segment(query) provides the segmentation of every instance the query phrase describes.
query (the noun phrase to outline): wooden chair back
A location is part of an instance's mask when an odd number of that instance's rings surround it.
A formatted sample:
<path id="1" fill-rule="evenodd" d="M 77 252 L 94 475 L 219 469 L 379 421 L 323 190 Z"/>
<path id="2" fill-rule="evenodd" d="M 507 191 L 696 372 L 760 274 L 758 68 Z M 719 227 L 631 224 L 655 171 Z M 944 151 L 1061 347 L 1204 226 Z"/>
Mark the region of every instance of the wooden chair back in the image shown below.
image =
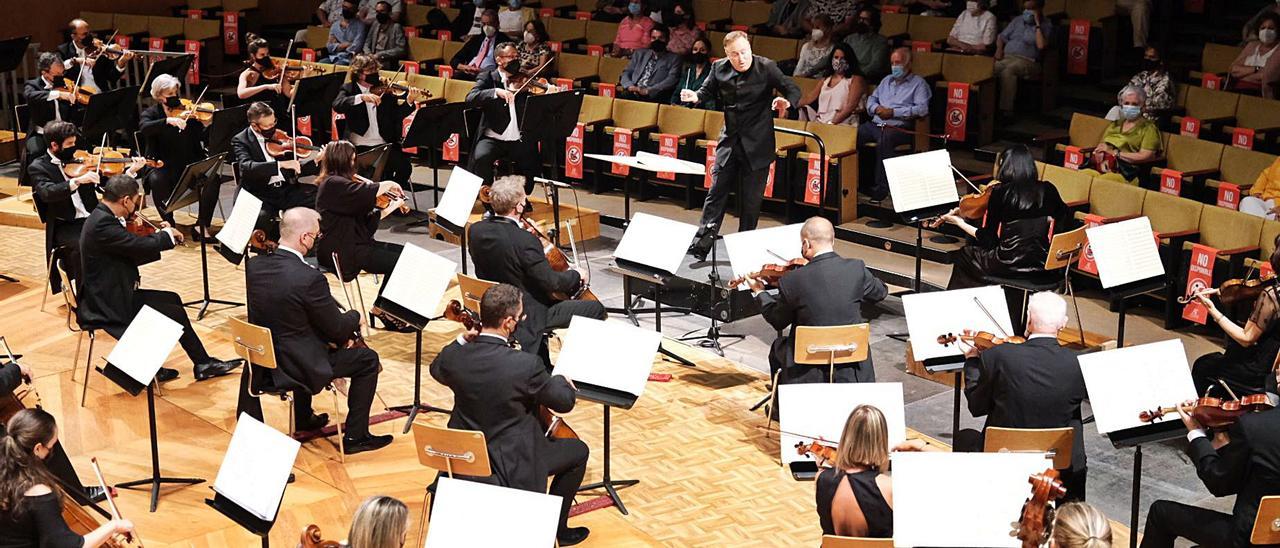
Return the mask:
<path id="1" fill-rule="evenodd" d="M 985 431 L 984 452 L 1053 452 L 1053 467 L 1058 470 L 1069 468 L 1071 464 L 1074 432 L 1072 428 L 1029 429 L 1015 428 L 989 427 Z"/>
<path id="2" fill-rule="evenodd" d="M 419 461 L 423 466 L 444 472 L 451 477 L 458 475 L 486 477 L 492 474 L 484 433 L 479 431 L 460 430 L 434 426 L 416 421 L 412 426 L 416 451 Z"/>

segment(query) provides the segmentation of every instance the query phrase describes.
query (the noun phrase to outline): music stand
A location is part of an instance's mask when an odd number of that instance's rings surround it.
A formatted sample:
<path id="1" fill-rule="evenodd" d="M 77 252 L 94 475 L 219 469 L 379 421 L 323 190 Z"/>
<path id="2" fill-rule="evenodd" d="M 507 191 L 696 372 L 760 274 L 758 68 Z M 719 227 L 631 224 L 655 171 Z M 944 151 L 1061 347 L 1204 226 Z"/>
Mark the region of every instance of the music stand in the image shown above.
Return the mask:
<path id="1" fill-rule="evenodd" d="M 151 85 L 155 78 L 162 74 L 167 74 L 173 76 L 181 81 L 185 81 L 185 77 L 189 71 L 196 57 L 191 54 L 184 54 L 178 56 L 166 58 L 154 62 L 149 65 L 143 82 L 137 94 L 140 97 L 149 92 Z"/>
<path id="2" fill-rule="evenodd" d="M 1159 257 L 1155 239 L 1148 218 L 1140 217 L 1133 219 L 1085 229 L 1089 243 L 1084 252 L 1086 257 L 1095 261 L 1100 282 L 1110 301 L 1117 304 L 1117 347 L 1121 349 L 1124 345 L 1127 302 L 1132 297 L 1166 288 L 1169 282 Z M 1135 273 L 1131 264 L 1134 258 L 1142 256 L 1153 257 L 1152 262 L 1160 271 L 1151 270 Z M 1128 245 L 1130 241 L 1123 232 L 1136 232 L 1152 236 L 1140 246 Z"/>
<path id="3" fill-rule="evenodd" d="M 440 187 L 438 178 L 439 170 L 434 159 L 436 148 L 442 145 L 454 131 L 450 128 L 466 127 L 463 113 L 466 109 L 466 102 L 430 104 L 422 107 L 414 115 L 414 119 L 407 131 L 401 145 L 406 148 L 419 147 L 425 148 L 427 156 L 427 165 L 432 166 L 432 182 L 433 204 L 438 204 Z M 414 208 L 418 209 L 416 201 L 416 192 L 414 192 Z"/>
<path id="4" fill-rule="evenodd" d="M 0 74 L 6 73 L 16 70 L 22 63 L 31 40 L 31 36 L 27 35 L 10 39 L 0 40 Z M 17 283 L 17 279 L 5 274 L 0 274 L 0 280 Z M 19 121 L 15 120 L 14 124 L 15 136 L 15 151 L 18 151 L 17 130 Z M 15 154 L 15 159 L 19 158 L 21 154 Z M 29 130 L 34 133 L 34 128 Z"/>
<path id="5" fill-rule="evenodd" d="M 386 161 L 391 144 L 383 144 L 366 151 L 357 154 L 356 159 L 356 172 L 361 175 L 365 176 L 374 181 L 380 181 L 386 164 Z"/>
<path id="6" fill-rule="evenodd" d="M 270 547 L 269 534 L 275 523 L 274 520 L 270 521 L 264 520 L 252 514 L 220 494 L 215 492 L 214 498 L 204 500 L 205 504 L 214 509 L 240 526 L 261 539 L 261 547 L 266 548 Z"/>
<path id="7" fill-rule="evenodd" d="M 568 91 L 529 96 L 524 105 L 519 125 L 524 136 L 542 144 L 542 149 L 551 160 L 551 173 L 556 173 L 557 145 L 562 149 L 565 141 L 573 132 L 577 123 L 585 91 L 580 89 Z"/>
<path id="8" fill-rule="evenodd" d="M 331 74 L 315 76 L 299 79 L 294 85 L 296 89 L 290 106 L 298 117 L 313 116 L 313 122 L 319 119 L 328 120 L 334 102 L 347 75 L 346 71 Z"/>
<path id="9" fill-rule="evenodd" d="M 231 143 L 234 136 L 241 131 L 249 126 L 246 114 L 250 104 L 245 104 L 236 107 L 221 109 L 214 112 L 211 124 L 208 129 L 208 144 L 207 149 L 209 154 L 229 153 L 233 150 Z"/>
<path id="10" fill-rule="evenodd" d="M 82 126 L 82 134 L 87 142 L 96 142 L 99 136 L 128 127 L 137 117 L 135 88 L 126 87 L 116 89 L 92 95 L 85 109 L 84 122 Z"/>
<path id="11" fill-rule="evenodd" d="M 228 153 L 220 153 L 186 166 L 180 179 L 164 208 L 165 212 L 170 213 L 198 202 L 208 185 L 218 186 L 223 183 L 220 171 Z M 243 306 L 243 303 L 211 298 L 210 294 L 207 250 L 208 238 L 201 238 L 200 246 L 203 298 L 183 303 L 183 307 L 198 308 L 197 321 L 203 319 L 210 304 L 219 304 L 231 307 Z M 197 221 L 197 229 L 204 229 L 207 233 L 208 225 L 202 226 Z"/>

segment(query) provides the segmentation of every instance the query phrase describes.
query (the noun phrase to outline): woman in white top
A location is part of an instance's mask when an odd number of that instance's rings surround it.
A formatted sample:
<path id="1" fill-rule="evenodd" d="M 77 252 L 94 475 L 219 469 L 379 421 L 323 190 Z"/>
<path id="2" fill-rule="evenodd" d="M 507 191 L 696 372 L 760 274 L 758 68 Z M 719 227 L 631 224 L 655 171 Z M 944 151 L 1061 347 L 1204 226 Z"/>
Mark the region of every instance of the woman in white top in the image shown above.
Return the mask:
<path id="1" fill-rule="evenodd" d="M 858 67 L 851 46 L 839 42 L 834 47 L 828 63 L 830 65 L 829 74 L 822 82 L 805 93 L 800 102 L 800 119 L 830 124 L 858 126 L 860 115 L 865 109 L 865 99 L 866 85 L 865 80 Z"/>
<path id="2" fill-rule="evenodd" d="M 793 72 L 793 76 L 800 77 L 817 77 L 829 69 L 828 60 L 832 52 L 834 39 L 833 30 L 834 23 L 831 18 L 824 14 L 819 14 L 812 19 L 813 28 L 809 40 L 802 44 L 796 66 Z"/>
<path id="3" fill-rule="evenodd" d="M 1261 93 L 1264 98 L 1272 99 L 1276 97 L 1275 86 L 1280 77 L 1280 55 L 1275 55 L 1279 41 L 1278 37 L 1280 26 L 1280 14 L 1269 13 L 1262 16 L 1258 32 L 1259 40 L 1249 42 L 1233 62 L 1230 68 L 1230 75 L 1233 89 L 1261 89 Z"/>
<path id="4" fill-rule="evenodd" d="M 948 46 L 966 53 L 980 54 L 989 51 L 996 39 L 997 21 L 995 15 L 988 10 L 988 0 L 969 0 L 966 4 L 966 9 L 957 18 L 947 40 Z"/>
<path id="5" fill-rule="evenodd" d="M 503 6 L 499 10 L 498 18 L 499 22 L 499 32 L 506 34 L 514 39 L 519 40 L 522 36 L 525 24 L 534 19 L 535 11 L 533 8 L 522 6 L 522 0 L 507 0 Z"/>

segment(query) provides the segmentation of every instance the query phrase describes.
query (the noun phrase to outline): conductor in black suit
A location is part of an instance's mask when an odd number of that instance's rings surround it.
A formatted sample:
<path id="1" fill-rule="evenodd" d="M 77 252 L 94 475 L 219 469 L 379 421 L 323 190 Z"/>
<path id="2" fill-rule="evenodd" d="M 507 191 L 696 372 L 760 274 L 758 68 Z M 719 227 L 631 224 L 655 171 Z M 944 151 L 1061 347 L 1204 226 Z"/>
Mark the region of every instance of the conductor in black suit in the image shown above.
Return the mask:
<path id="1" fill-rule="evenodd" d="M 356 151 L 362 153 L 385 144 L 390 144 L 383 178 L 407 186 L 412 170 L 409 158 L 400 147 L 403 121 L 413 110 L 408 104 L 400 105 L 398 99 L 391 94 L 377 95 L 373 93 L 374 87 L 381 83 L 379 62 L 372 53 L 358 54 L 351 60 L 349 81 L 342 85 L 332 105 L 334 111 L 345 116 L 345 121 L 338 123 L 343 131 L 343 138 L 356 146 Z"/>
<path id="2" fill-rule="evenodd" d="M 567 527 L 568 513 L 585 474 L 589 453 L 588 446 L 579 439 L 548 438 L 538 415 L 539 407 L 544 406 L 557 413 L 567 413 L 575 407 L 576 393 L 572 381 L 561 375 L 551 376 L 537 357 L 512 349 L 510 343 L 524 315 L 523 293 L 512 285 L 500 284 L 487 290 L 480 300 L 481 331 L 470 342 L 463 338 L 444 347 L 430 366 L 431 376 L 454 393 L 454 408 L 447 426 L 454 429 L 477 430 L 484 433 L 493 475 L 487 478 L 465 477 L 470 480 L 563 497 L 557 539 L 561 546 L 575 545 L 585 540 L 590 532 L 586 527 Z M 546 478 L 554 476 L 548 490 Z"/>
<path id="3" fill-rule="evenodd" d="M 383 448 L 393 440 L 391 435 L 376 436 L 369 433 L 370 408 L 375 395 L 380 367 L 379 355 L 371 349 L 354 347 L 351 341 L 364 322 L 357 310 L 340 311 L 323 274 L 302 259 L 311 249 L 320 235 L 319 214 L 310 209 L 296 208 L 285 211 L 281 219 L 279 245 L 274 253 L 252 257 L 246 265 L 248 321 L 271 330 L 278 368 L 269 370 L 254 366 L 255 391 L 267 386 L 293 391 L 297 430 L 316 430 L 327 425 L 327 415 L 313 415 L 312 396 L 321 392 L 335 378 L 349 378 L 348 405 L 343 444 L 346 455 Z M 237 411 L 262 420 L 261 402 L 247 394 L 248 376 L 243 374 Z"/>
<path id="4" fill-rule="evenodd" d="M 111 177 L 103 186 L 103 199 L 85 221 L 81 238 L 82 277 L 80 282 L 78 316 L 80 326 L 85 329 L 100 329 L 119 339 L 139 311 L 146 305 L 183 326 L 183 331 L 179 343 L 192 363 L 195 379 L 201 381 L 228 374 L 239 365 L 239 361 L 224 361 L 210 357 L 192 326 L 180 297 L 174 292 L 141 289 L 138 266 L 160 260 L 162 251 L 171 249 L 183 239 L 181 233 L 165 224 L 159 231 L 144 238 L 126 230 L 126 219 L 140 208 L 143 198 L 138 180 L 126 175 Z M 161 367 L 156 376 L 157 381 L 164 382 L 178 377 L 177 370 Z"/>
<path id="5" fill-rule="evenodd" d="M 23 97 L 29 109 L 28 137 L 26 147 L 29 162 L 41 154 L 48 145 L 44 137 L 45 126 L 52 121 L 66 121 L 75 124 L 81 123 L 83 116 L 83 109 L 76 101 L 66 83 L 66 73 L 64 64 L 58 55 L 52 52 L 44 52 L 37 57 L 37 67 L 41 76 L 24 82 Z"/>
<path id="6" fill-rule="evenodd" d="M 479 73 L 476 83 L 468 93 L 465 100 L 468 108 L 479 108 L 482 113 L 471 158 L 469 170 L 486 182 L 494 179 L 494 162 L 505 157 L 514 165 L 515 173 L 526 177 L 525 192 L 531 192 L 533 187 L 533 177 L 542 175 L 542 165 L 538 157 L 535 141 L 525 139 L 519 123 L 525 111 L 529 93 L 517 94 L 507 88 L 507 83 L 512 77 L 520 73 L 520 59 L 515 45 L 510 42 L 497 45 L 494 56 L 497 66 Z"/>
<path id="7" fill-rule="evenodd" d="M 830 221 L 821 217 L 812 217 L 806 221 L 801 230 L 801 253 L 809 262 L 780 278 L 777 292 L 766 291 L 763 281 L 753 278 L 748 280 L 764 318 L 780 333 L 789 328 L 793 331 L 774 340 L 769 357 L 771 374 L 776 373 L 778 384 L 830 382 L 875 382 L 875 374 L 870 353 L 865 361 L 835 366 L 835 379 L 828 379 L 828 366 L 797 365 L 794 361 L 794 327 L 799 326 L 832 326 L 864 323 L 860 307 L 865 303 L 876 303 L 888 296 L 885 284 L 873 275 L 861 259 L 840 257 L 834 250 L 834 229 Z"/>
<path id="8" fill-rule="evenodd" d="M 990 427 L 1021 428 L 1054 428 L 1071 427 L 1074 431 L 1070 469 L 1059 472 L 1066 491 L 1066 500 L 1085 500 L 1087 464 L 1082 425 L 1081 403 L 1087 395 L 1076 352 L 1059 345 L 1057 333 L 1068 321 L 1066 304 L 1062 297 L 1052 292 L 1039 292 L 1028 298 L 1027 342 L 1020 344 L 1002 344 L 978 353 L 973 347 L 968 350 L 964 368 L 965 394 L 971 414 L 975 417 L 987 416 L 984 430 Z M 958 434 L 955 446 L 957 451 L 983 451 L 984 437 L 973 430 L 963 430 Z"/>
<path id="9" fill-rule="evenodd" d="M 1232 515 L 1166 500 L 1157 500 L 1149 509 L 1141 543 L 1142 548 L 1172 548 L 1177 537 L 1185 538 L 1200 546 L 1227 547 L 1253 546 L 1249 541 L 1262 497 L 1280 494 L 1280 408 L 1242 415 L 1237 422 L 1211 439 L 1204 426 L 1188 415 L 1194 402 L 1189 402 L 1180 408 L 1180 415 L 1189 432 L 1187 437 L 1191 444 L 1187 450 L 1203 483 L 1214 496 L 1236 495 Z"/>
<path id="10" fill-rule="evenodd" d="M 603 304 L 595 300 L 556 299 L 555 294 L 574 296 L 589 282 L 587 271 L 578 267 L 556 272 L 547 261 L 540 240 L 519 226 L 519 220 L 524 211 L 526 200 L 523 177 L 518 176 L 500 177 L 492 186 L 490 201 L 495 214 L 469 227 L 468 246 L 477 277 L 484 280 L 513 285 L 523 291 L 526 319 L 520 322 L 520 328 L 514 335 L 524 351 L 545 356 L 542 334 L 554 329 L 568 327 L 573 316 L 584 316 L 602 320 L 607 316 Z"/>
<path id="11" fill-rule="evenodd" d="M 318 174 L 319 169 L 313 158 L 301 163 L 290 151 L 279 157 L 270 155 L 266 146 L 266 140 L 273 137 L 277 124 L 277 117 L 271 106 L 264 102 L 254 102 L 246 112 L 251 125 L 232 138 L 234 159 L 242 188 L 262 200 L 269 213 L 300 207 L 315 208 L 316 185 L 299 183 L 299 177 Z"/>
<path id="12" fill-rule="evenodd" d="M 65 64 L 68 78 L 75 82 L 78 78 L 81 85 L 96 91 L 109 91 L 118 86 L 123 73 L 123 69 L 134 56 L 133 52 L 127 52 L 113 60 L 105 56 L 92 57 L 88 55 L 94 51 L 94 38 L 88 23 L 82 19 L 73 19 L 68 26 L 70 41 L 57 46 L 57 52 Z M 82 77 L 80 73 L 86 68 L 90 69 Z"/>
<path id="13" fill-rule="evenodd" d="M 735 30 L 724 37 L 724 46 L 727 58 L 716 62 L 699 90 L 681 90 L 680 100 L 689 103 L 699 103 L 714 100 L 724 107 L 725 126 L 717 145 L 712 185 L 704 202 L 699 233 L 688 251 L 701 260 L 708 253 L 721 226 L 729 194 L 738 190 L 742 213 L 738 228 L 740 232 L 756 229 L 769 168 L 777 157 L 772 112 L 784 110 L 799 102 L 801 95 L 799 87 L 779 70 L 775 62 L 767 58 L 753 55 L 747 33 Z M 774 97 L 774 91 L 781 93 L 782 97 Z"/>

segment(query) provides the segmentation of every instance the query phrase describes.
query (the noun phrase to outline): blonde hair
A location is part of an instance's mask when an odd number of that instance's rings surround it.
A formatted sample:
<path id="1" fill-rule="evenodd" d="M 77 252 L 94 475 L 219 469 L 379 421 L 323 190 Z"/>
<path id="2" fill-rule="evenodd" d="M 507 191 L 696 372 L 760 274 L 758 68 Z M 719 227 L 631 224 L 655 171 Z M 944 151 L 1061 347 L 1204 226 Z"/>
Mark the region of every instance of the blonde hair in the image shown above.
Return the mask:
<path id="1" fill-rule="evenodd" d="M 1079 502 L 1072 502 L 1057 508 L 1056 514 L 1053 538 L 1059 548 L 1109 548 L 1112 544 L 1112 534 L 1108 520 L 1104 514 L 1093 506 Z"/>
<path id="2" fill-rule="evenodd" d="M 869 405 L 859 405 L 848 416 L 840 441 L 835 465 L 841 469 L 864 467 L 884 472 L 888 469 L 888 449 L 887 422 L 882 412 L 876 407 Z"/>
<path id="3" fill-rule="evenodd" d="M 515 210 L 517 206 L 526 200 L 526 195 L 524 189 L 525 177 L 518 175 L 509 175 L 496 178 L 491 187 L 490 204 L 494 211 L 500 215 L 506 215 Z"/>
<path id="4" fill-rule="evenodd" d="M 399 500 L 388 496 L 380 495 L 366 499 L 356 511 L 348 536 L 347 545 L 351 548 L 399 548 L 404 545 L 408 514 L 407 507 Z"/>
<path id="5" fill-rule="evenodd" d="M 723 39 L 723 46 L 727 47 L 736 40 L 740 39 L 750 41 L 749 36 L 744 31 L 736 30 L 725 35 Z"/>

